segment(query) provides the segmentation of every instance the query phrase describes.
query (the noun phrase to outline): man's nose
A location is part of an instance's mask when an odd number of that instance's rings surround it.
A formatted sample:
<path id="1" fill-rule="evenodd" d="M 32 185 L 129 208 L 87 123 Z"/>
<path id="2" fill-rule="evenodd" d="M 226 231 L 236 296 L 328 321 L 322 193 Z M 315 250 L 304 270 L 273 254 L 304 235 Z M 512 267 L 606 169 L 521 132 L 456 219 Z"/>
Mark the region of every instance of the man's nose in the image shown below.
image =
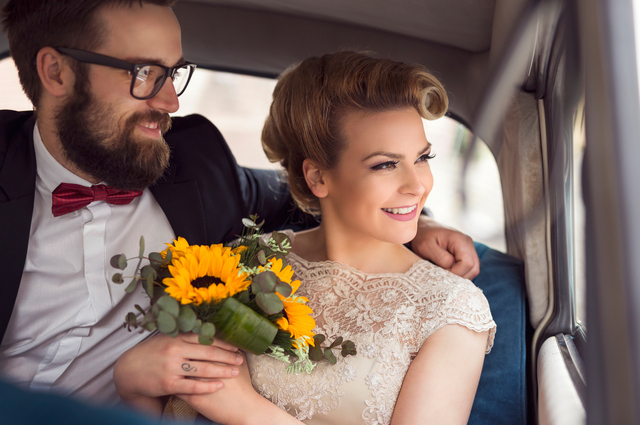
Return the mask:
<path id="1" fill-rule="evenodd" d="M 148 105 L 153 108 L 162 112 L 171 113 L 176 112 L 179 108 L 179 101 L 173 82 L 170 77 L 167 77 L 162 87 L 156 95 L 147 100 Z"/>

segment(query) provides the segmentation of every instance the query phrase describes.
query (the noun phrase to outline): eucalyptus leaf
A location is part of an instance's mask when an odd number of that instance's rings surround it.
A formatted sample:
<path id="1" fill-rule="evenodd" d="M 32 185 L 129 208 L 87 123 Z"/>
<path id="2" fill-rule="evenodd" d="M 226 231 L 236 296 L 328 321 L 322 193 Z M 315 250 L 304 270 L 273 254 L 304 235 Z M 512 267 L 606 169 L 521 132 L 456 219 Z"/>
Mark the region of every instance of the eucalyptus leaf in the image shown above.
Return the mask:
<path id="1" fill-rule="evenodd" d="M 356 355 L 357 353 L 355 345 L 352 341 L 345 341 L 342 345 L 342 356 L 345 357 L 348 355 Z"/>
<path id="2" fill-rule="evenodd" d="M 177 328 L 177 323 L 175 318 L 171 315 L 165 311 L 159 311 L 157 322 L 158 330 L 165 335 L 174 332 Z"/>
<path id="3" fill-rule="evenodd" d="M 193 332 L 199 335 L 202 324 L 202 321 L 199 319 L 197 319 L 194 324 L 192 331 Z"/>
<path id="4" fill-rule="evenodd" d="M 151 252 L 148 257 L 151 265 L 153 267 L 160 266 L 163 262 L 163 258 L 161 254 L 157 252 Z"/>
<path id="5" fill-rule="evenodd" d="M 144 315 L 145 313 L 146 315 L 146 311 L 139 305 L 138 304 L 134 305 L 135 309 L 139 311 L 140 313 Z"/>
<path id="6" fill-rule="evenodd" d="M 318 362 L 324 358 L 324 355 L 320 346 L 317 345 L 313 347 L 309 347 L 309 358 L 314 361 Z"/>
<path id="7" fill-rule="evenodd" d="M 130 293 L 132 292 L 136 289 L 138 282 L 138 278 L 136 277 L 134 277 L 125 290 L 126 293 Z"/>
<path id="8" fill-rule="evenodd" d="M 265 265 L 267 260 L 266 255 L 264 250 L 260 250 L 257 254 L 257 258 L 261 265 Z"/>
<path id="9" fill-rule="evenodd" d="M 146 279 L 145 282 L 145 289 L 147 293 L 150 298 L 153 298 L 154 294 L 154 280 L 153 275 L 149 274 Z"/>
<path id="10" fill-rule="evenodd" d="M 192 331 L 196 323 L 197 317 L 191 306 L 185 305 L 180 306 L 180 312 L 178 316 L 178 326 L 181 332 L 186 333 Z"/>
<path id="11" fill-rule="evenodd" d="M 167 250 L 165 258 L 163 264 L 164 265 L 170 264 L 173 258 L 173 254 L 171 250 Z"/>
<path id="12" fill-rule="evenodd" d="M 199 343 L 202 345 L 212 345 L 214 341 L 214 338 L 200 334 L 198 338 Z"/>
<path id="13" fill-rule="evenodd" d="M 150 332 L 151 332 L 155 331 L 157 327 L 155 322 L 148 322 L 144 324 L 144 329 Z"/>
<path id="14" fill-rule="evenodd" d="M 131 328 L 137 328 L 137 319 L 135 314 L 131 312 L 126 315 L 125 322 L 125 326 L 126 326 L 129 331 L 130 329 Z"/>
<path id="15" fill-rule="evenodd" d="M 335 356 L 330 348 L 325 348 L 324 351 L 324 357 L 332 364 L 336 364 L 337 360 L 336 360 Z"/>
<path id="16" fill-rule="evenodd" d="M 268 314 L 276 314 L 282 311 L 284 307 L 283 303 L 280 299 L 274 292 L 268 293 L 261 292 L 256 295 L 256 302 L 263 311 Z"/>
<path id="17" fill-rule="evenodd" d="M 200 330 L 199 339 L 199 343 L 203 345 L 211 345 L 214 341 L 215 327 L 211 322 L 206 322 L 201 325 Z"/>
<path id="18" fill-rule="evenodd" d="M 180 312 L 180 306 L 177 300 L 168 295 L 164 295 L 158 300 L 157 304 L 161 309 L 175 318 L 177 318 Z"/>
<path id="19" fill-rule="evenodd" d="M 278 259 L 282 261 L 283 267 L 284 268 L 286 267 L 288 263 L 287 264 L 286 258 L 284 254 L 280 252 L 275 252 L 274 255 L 276 260 Z"/>
<path id="20" fill-rule="evenodd" d="M 315 346 L 319 346 L 318 347 L 325 341 L 325 336 L 322 334 L 315 334 L 314 336 L 314 340 Z"/>
<path id="21" fill-rule="evenodd" d="M 123 270 L 126 268 L 127 264 L 127 260 L 125 255 L 123 254 L 117 254 L 119 255 L 115 255 L 110 259 L 110 263 L 112 267 L 118 269 Z"/>
<path id="22" fill-rule="evenodd" d="M 151 307 L 150 311 L 152 318 L 156 319 L 158 315 L 161 310 L 160 306 L 159 306 L 156 301 Z"/>
<path id="23" fill-rule="evenodd" d="M 141 259 L 144 258 L 145 241 L 143 236 L 141 236 L 139 244 L 140 246 L 139 252 L 139 256 L 137 256 Z"/>
<path id="24" fill-rule="evenodd" d="M 265 271 L 255 276 L 252 280 L 252 293 L 257 294 L 263 292 L 273 292 L 279 280 L 277 276 L 273 272 L 269 271 Z"/>
<path id="25" fill-rule="evenodd" d="M 285 282 L 280 281 L 280 282 L 276 284 L 275 291 L 276 292 L 285 298 L 287 298 L 291 295 L 292 291 L 292 287 L 288 284 Z"/>
<path id="26" fill-rule="evenodd" d="M 121 273 L 117 273 L 112 276 L 112 281 L 117 284 L 120 284 L 124 282 L 123 277 Z"/>
<path id="27" fill-rule="evenodd" d="M 336 338 L 336 339 L 330 346 L 330 348 L 334 348 L 342 344 L 343 340 L 343 337 L 339 336 L 341 337 Z"/>
<path id="28" fill-rule="evenodd" d="M 154 281 L 157 276 L 157 272 L 152 266 L 148 265 L 146 265 L 140 270 L 140 274 L 143 279 L 148 279 L 149 276 L 152 276 L 152 281 L 153 279 Z"/>
<path id="29" fill-rule="evenodd" d="M 149 298 L 153 298 L 153 277 L 152 275 L 148 275 L 146 279 L 142 281 L 142 285 L 144 289 L 149 297 Z"/>

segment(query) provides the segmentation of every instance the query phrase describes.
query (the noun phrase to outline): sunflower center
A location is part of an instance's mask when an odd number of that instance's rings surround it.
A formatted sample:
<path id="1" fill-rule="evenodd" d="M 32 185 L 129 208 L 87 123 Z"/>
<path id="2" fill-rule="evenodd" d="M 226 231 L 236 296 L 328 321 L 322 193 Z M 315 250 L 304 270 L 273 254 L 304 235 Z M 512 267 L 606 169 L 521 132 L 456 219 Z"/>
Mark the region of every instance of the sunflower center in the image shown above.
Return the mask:
<path id="1" fill-rule="evenodd" d="M 199 277 L 192 281 L 191 284 L 194 288 L 207 288 L 212 285 L 215 284 L 224 284 L 224 283 L 220 278 L 213 276 L 202 276 L 204 277 Z"/>

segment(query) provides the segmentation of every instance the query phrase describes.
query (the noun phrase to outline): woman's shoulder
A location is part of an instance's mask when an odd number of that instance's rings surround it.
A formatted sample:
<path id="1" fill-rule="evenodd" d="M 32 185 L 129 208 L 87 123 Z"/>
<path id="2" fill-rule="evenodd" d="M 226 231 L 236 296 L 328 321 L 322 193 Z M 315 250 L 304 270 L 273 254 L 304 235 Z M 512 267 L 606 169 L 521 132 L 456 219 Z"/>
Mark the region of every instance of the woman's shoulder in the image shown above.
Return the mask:
<path id="1" fill-rule="evenodd" d="M 425 260 L 421 260 L 415 263 L 411 276 L 413 280 L 429 294 L 425 299 L 435 301 L 437 310 L 436 319 L 438 323 L 436 329 L 449 324 L 457 324 L 478 332 L 490 331 L 487 343 L 487 354 L 490 350 L 493 342 L 496 329 L 496 325 L 493 319 L 488 301 L 480 288 L 468 280 L 456 275 Z"/>

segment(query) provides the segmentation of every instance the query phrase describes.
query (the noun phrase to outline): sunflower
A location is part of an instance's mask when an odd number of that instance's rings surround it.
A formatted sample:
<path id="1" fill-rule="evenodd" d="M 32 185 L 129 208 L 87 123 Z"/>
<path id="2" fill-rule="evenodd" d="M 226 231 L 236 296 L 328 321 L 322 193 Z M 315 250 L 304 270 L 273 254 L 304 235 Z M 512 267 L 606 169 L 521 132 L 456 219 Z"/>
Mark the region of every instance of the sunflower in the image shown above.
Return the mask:
<path id="1" fill-rule="evenodd" d="M 193 245 L 183 244 L 178 240 L 173 250 L 177 255 L 168 267 L 171 277 L 163 279 L 163 283 L 166 287 L 164 291 L 183 304 L 194 304 L 199 305 L 203 303 L 218 302 L 225 298 L 247 289 L 251 282 L 238 266 L 241 257 L 232 253 L 231 249 L 220 244 L 208 246 Z"/>
<path id="2" fill-rule="evenodd" d="M 173 240 L 173 244 L 166 243 L 168 248 L 161 252 L 163 259 L 166 258 L 167 251 L 172 251 L 172 257 L 175 258 L 185 255 L 183 254 L 191 247 L 187 241 L 184 237 L 178 237 L 178 240 Z"/>
<path id="3" fill-rule="evenodd" d="M 270 270 L 277 275 L 279 279 L 291 285 L 292 289 L 291 295 L 286 298 L 276 292 L 284 304 L 285 317 L 279 319 L 275 322 L 279 328 L 290 333 L 293 339 L 298 340 L 302 337 L 309 344 L 313 345 L 313 330 L 316 324 L 312 316 L 313 310 L 305 304 L 309 300 L 305 297 L 294 295 L 302 283 L 298 280 L 292 281 L 294 272 L 290 265 L 283 268 L 283 260 L 272 258 L 268 260 L 271 264 Z"/>

